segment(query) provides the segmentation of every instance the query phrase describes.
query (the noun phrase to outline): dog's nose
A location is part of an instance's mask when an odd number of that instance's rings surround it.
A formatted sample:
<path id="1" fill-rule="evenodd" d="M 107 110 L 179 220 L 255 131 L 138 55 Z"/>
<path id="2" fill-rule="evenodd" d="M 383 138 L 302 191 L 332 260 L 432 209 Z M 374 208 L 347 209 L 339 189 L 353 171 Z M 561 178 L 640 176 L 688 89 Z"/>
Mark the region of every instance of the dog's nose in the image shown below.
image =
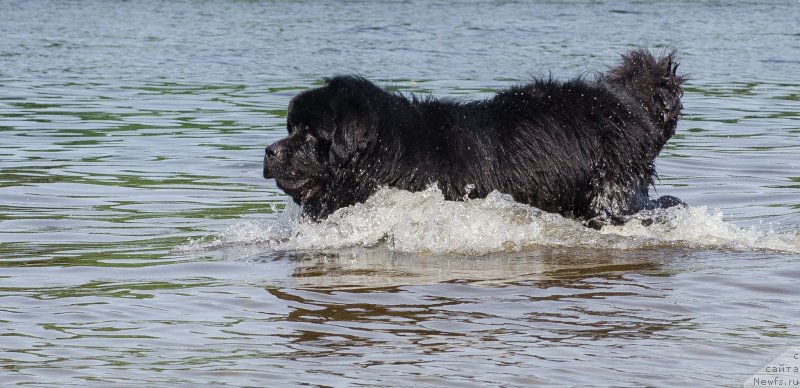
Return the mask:
<path id="1" fill-rule="evenodd" d="M 265 155 L 263 163 L 263 169 L 262 174 L 265 179 L 271 179 L 275 178 L 274 173 L 270 167 L 272 155 L 270 157 L 271 151 L 270 147 L 267 147 L 265 151 Z"/>
<path id="2" fill-rule="evenodd" d="M 265 149 L 265 154 L 263 166 L 263 174 L 264 178 L 269 179 L 275 178 L 275 167 L 278 162 L 278 158 L 281 152 L 281 147 L 278 143 L 274 143 Z"/>
<path id="3" fill-rule="evenodd" d="M 265 149 L 265 153 L 267 158 L 273 158 L 278 156 L 279 152 L 279 148 L 276 143 L 269 146 Z"/>

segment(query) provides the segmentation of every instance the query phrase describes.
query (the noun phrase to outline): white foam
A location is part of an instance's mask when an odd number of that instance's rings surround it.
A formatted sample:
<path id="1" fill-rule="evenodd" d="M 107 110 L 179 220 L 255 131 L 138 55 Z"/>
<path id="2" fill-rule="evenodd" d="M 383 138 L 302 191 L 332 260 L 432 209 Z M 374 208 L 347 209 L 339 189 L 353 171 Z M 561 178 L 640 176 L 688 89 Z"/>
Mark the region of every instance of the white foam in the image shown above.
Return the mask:
<path id="1" fill-rule="evenodd" d="M 800 253 L 800 233 L 796 232 L 782 233 L 775 232 L 771 228 L 766 231 L 759 230 L 755 227 L 749 228 L 742 228 L 724 220 L 724 214 L 718 209 L 709 210 L 706 206 L 693 207 L 673 208 L 641 212 L 632 218 L 633 220 L 648 218 L 658 220 L 651 225 L 644 227 L 641 222 L 627 222 L 624 226 L 610 227 L 604 227 L 602 232 L 622 236 L 640 238 L 663 243 L 682 243 L 687 246 L 714 248 L 728 248 L 744 250 L 763 249 L 796 253 Z"/>
<path id="2" fill-rule="evenodd" d="M 709 211 L 706 207 L 684 207 L 641 212 L 623 226 L 605 227 L 599 231 L 584 227 L 578 222 L 513 201 L 510 196 L 493 191 L 487 198 L 462 201 L 446 201 L 438 188 L 433 186 L 423 191 L 414 193 L 388 188 L 379 191 L 364 203 L 340 209 L 323 221 L 315 222 L 299 219 L 296 208 L 289 208 L 277 222 L 243 221 L 235 224 L 211 242 L 201 242 L 184 246 L 186 250 L 209 249 L 240 244 L 260 244 L 277 251 L 334 250 L 357 247 L 379 247 L 393 251 L 420 254 L 451 254 L 480 255 L 497 252 L 514 252 L 543 247 L 603 248 L 625 250 L 660 247 L 746 249 L 765 249 L 800 254 L 800 232 L 783 233 L 738 227 L 724 220 L 720 210 Z M 647 227 L 640 220 L 657 220 Z"/>

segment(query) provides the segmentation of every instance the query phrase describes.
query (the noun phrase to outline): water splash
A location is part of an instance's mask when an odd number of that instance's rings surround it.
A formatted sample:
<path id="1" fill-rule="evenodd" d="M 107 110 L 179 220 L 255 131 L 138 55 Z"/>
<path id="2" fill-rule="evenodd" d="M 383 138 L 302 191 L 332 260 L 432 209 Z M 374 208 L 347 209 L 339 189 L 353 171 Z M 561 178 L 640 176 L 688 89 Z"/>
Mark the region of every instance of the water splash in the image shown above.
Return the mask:
<path id="1" fill-rule="evenodd" d="M 709 211 L 706 207 L 683 207 L 641 212 L 621 226 L 608 226 L 599 231 L 584 227 L 578 222 L 516 202 L 508 195 L 493 191 L 486 198 L 461 201 L 446 201 L 438 188 L 433 186 L 417 193 L 387 188 L 379 191 L 364 203 L 341 209 L 321 222 L 313 222 L 301 219 L 297 207 L 289 207 L 276 222 L 244 221 L 234 224 L 211 242 L 195 242 L 179 248 L 184 251 L 193 251 L 237 245 L 261 245 L 277 251 L 314 251 L 337 250 L 356 247 L 380 247 L 391 251 L 427 255 L 481 255 L 500 252 L 516 252 L 543 247 L 570 247 L 627 250 L 662 247 L 700 249 L 770 250 L 800 254 L 800 233 L 764 231 L 753 228 L 741 228 L 724 220 L 720 210 Z"/>

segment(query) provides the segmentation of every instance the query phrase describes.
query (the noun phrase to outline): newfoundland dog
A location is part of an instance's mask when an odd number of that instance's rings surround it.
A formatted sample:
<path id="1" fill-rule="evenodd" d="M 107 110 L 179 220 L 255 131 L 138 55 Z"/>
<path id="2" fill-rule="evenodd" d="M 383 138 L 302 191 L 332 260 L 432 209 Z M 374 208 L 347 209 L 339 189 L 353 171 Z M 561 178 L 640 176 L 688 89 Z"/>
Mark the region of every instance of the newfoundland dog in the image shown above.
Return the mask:
<path id="1" fill-rule="evenodd" d="M 675 131 L 681 108 L 683 77 L 677 75 L 673 52 L 656 57 L 642 48 L 623 55 L 619 66 L 589 79 L 582 77 L 564 82 L 544 78 L 504 90 L 489 99 L 477 101 L 440 100 L 386 91 L 365 79 L 354 76 L 337 76 L 325 80 L 324 86 L 299 93 L 289 104 L 287 120 L 288 136 L 267 147 L 262 173 L 301 205 L 303 214 L 318 221 L 340 208 L 362 202 L 383 186 L 416 192 L 436 183 L 447 200 L 484 197 L 494 190 L 513 196 L 514 200 L 580 220 L 592 228 L 621 223 L 638 211 L 683 204 L 679 199 L 667 195 L 651 201 L 648 193 L 656 175 L 654 160 Z"/>

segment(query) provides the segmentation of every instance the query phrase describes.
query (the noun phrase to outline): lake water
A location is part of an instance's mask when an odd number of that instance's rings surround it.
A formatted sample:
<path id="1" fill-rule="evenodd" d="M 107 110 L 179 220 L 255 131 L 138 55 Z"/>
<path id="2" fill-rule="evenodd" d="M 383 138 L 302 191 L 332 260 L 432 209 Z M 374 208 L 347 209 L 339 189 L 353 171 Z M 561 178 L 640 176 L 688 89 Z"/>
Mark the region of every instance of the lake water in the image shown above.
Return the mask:
<path id="1" fill-rule="evenodd" d="M 532 385 L 739 386 L 779 354 L 800 343 L 800 26 L 799 2 L 492 2 L 8 1 L 0 2 L 0 385 L 53 386 L 528 386 Z M 658 215 L 664 221 L 649 228 L 629 226 L 597 232 L 495 195 L 485 200 L 444 202 L 435 188 L 417 194 L 385 190 L 371 200 L 319 224 L 302 223 L 275 184 L 260 177 L 263 147 L 284 136 L 287 103 L 295 94 L 336 73 L 356 73 L 393 88 L 441 97 L 480 98 L 539 74 L 565 78 L 609 68 L 626 49 L 640 46 L 657 51 L 675 47 L 688 80 L 679 131 L 659 158 L 657 194 L 677 195 L 692 206 Z"/>

